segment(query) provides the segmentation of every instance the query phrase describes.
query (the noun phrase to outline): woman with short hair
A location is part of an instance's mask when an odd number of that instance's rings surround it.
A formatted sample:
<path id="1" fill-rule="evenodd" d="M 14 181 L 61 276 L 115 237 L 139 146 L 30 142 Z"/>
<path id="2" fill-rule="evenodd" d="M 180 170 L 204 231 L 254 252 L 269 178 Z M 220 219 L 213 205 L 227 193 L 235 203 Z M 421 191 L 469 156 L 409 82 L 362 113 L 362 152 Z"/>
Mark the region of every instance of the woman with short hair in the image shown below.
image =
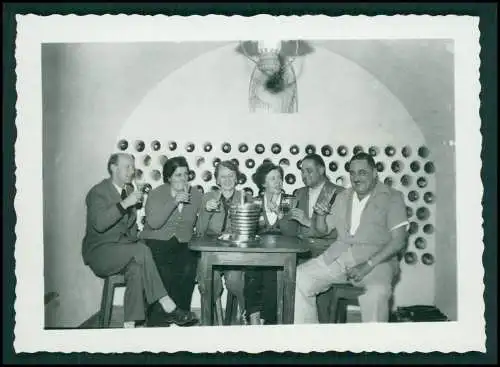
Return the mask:
<path id="1" fill-rule="evenodd" d="M 143 230 L 140 235 L 145 241 L 151 250 L 154 259 L 167 292 L 179 307 L 186 310 L 191 310 L 191 302 L 196 278 L 197 254 L 188 248 L 188 244 L 193 235 L 196 221 L 201 207 L 202 195 L 198 190 L 192 190 L 188 181 L 189 166 L 185 157 L 179 156 L 167 160 L 163 167 L 163 179 L 164 183 L 153 190 L 149 193 L 145 208 L 146 220 Z"/>
<path id="2" fill-rule="evenodd" d="M 231 219 L 229 213 L 229 209 L 232 203 L 237 204 L 241 202 L 241 195 L 245 195 L 244 192 L 236 189 L 240 173 L 237 165 L 228 160 L 220 162 L 215 169 L 214 175 L 219 189 L 214 191 L 207 192 L 204 196 L 202 202 L 201 209 L 197 225 L 197 234 L 201 236 L 218 236 L 224 233 L 230 233 L 231 225 Z M 243 272 L 240 270 L 225 269 L 224 271 L 214 273 L 213 283 L 215 300 L 221 296 L 223 289 L 221 275 L 224 274 L 226 289 L 237 297 L 240 312 L 244 310 L 244 300 L 243 293 L 244 283 Z M 200 293 L 203 297 L 207 290 L 203 288 L 203 284 L 198 274 L 198 285 Z"/>
<path id="3" fill-rule="evenodd" d="M 256 172 L 252 177 L 259 190 L 262 203 L 262 211 L 257 233 L 262 234 L 270 233 L 294 236 L 296 232 L 296 224 L 286 215 L 279 209 L 284 196 L 283 185 L 283 180 L 284 172 L 282 168 L 270 162 L 265 162 L 257 168 Z M 265 324 L 277 324 L 277 279 L 276 270 L 270 269 L 254 268 L 245 271 L 245 286 L 244 291 L 247 317 L 250 324 L 261 324 L 261 319 L 263 319 Z"/>

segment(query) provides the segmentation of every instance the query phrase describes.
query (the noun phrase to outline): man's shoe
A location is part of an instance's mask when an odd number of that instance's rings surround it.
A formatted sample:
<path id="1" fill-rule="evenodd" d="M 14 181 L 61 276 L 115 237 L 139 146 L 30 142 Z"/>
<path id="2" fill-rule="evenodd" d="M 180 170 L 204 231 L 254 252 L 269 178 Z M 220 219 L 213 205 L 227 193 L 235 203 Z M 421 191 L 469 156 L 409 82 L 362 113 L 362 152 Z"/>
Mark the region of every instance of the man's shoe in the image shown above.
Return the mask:
<path id="1" fill-rule="evenodd" d="M 166 327 L 175 324 L 179 326 L 190 326 L 199 322 L 196 316 L 193 312 L 185 311 L 178 308 L 169 313 L 165 312 L 162 306 L 158 303 L 151 307 L 151 308 L 147 322 L 148 327 Z"/>

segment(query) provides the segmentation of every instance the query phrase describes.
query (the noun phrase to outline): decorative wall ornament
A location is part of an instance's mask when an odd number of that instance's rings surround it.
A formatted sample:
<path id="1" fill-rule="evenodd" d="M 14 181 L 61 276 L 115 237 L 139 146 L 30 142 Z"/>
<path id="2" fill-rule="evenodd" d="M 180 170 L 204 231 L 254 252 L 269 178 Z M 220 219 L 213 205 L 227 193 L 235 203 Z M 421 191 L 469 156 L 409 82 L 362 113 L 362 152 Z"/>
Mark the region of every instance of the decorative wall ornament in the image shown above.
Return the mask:
<path id="1" fill-rule="evenodd" d="M 282 50 L 282 41 L 259 41 L 253 43 L 253 52 L 246 49 L 249 42 L 240 42 L 240 49 L 245 56 L 255 63 L 254 69 L 251 75 L 249 89 L 249 112 L 294 113 L 298 111 L 298 103 L 297 80 L 295 71 L 292 64 L 295 59 L 299 54 L 299 41 L 293 41 L 296 47 L 292 55 L 286 55 Z"/>

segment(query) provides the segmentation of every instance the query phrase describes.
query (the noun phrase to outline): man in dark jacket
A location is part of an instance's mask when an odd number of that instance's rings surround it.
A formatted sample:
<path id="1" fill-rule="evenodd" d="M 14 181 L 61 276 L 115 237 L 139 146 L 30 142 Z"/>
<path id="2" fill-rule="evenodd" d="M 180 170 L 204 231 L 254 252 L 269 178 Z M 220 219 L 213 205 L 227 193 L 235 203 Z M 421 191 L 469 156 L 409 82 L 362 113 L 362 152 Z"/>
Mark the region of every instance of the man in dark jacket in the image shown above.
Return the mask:
<path id="1" fill-rule="evenodd" d="M 146 311 L 145 296 L 147 304 L 152 305 L 150 317 L 147 321 L 149 326 L 167 326 L 173 323 L 180 325 L 189 325 L 197 322 L 196 317 L 193 313 L 178 309 L 173 301 L 167 294 L 149 249 L 144 243 L 138 240 L 138 236 L 136 205 L 142 201 L 143 196 L 142 192 L 135 190 L 131 184 L 135 171 L 134 159 L 131 155 L 123 153 L 110 155 L 108 163 L 109 178 L 103 180 L 92 188 L 86 197 L 87 215 L 86 233 L 82 245 L 82 254 L 85 264 L 89 266 L 96 275 L 103 278 L 120 273 L 125 274 L 126 288 L 124 299 L 124 327 L 135 327 L 136 323 L 146 320 Z"/>

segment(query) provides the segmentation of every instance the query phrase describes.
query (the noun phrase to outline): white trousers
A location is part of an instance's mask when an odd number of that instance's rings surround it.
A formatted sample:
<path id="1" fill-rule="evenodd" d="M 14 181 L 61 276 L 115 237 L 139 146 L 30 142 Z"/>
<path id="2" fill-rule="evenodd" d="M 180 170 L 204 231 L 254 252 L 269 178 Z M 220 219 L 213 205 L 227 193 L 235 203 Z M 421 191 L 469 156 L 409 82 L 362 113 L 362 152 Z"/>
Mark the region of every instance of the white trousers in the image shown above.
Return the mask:
<path id="1" fill-rule="evenodd" d="M 331 264 L 327 265 L 323 254 L 302 264 L 297 267 L 294 320 L 294 324 L 311 324 L 318 323 L 316 296 L 330 288 L 333 284 L 348 283 L 365 288 L 365 293 L 358 298 L 361 310 L 362 322 L 387 322 L 389 318 L 389 303 L 392 292 L 392 283 L 398 267 L 395 259 L 378 265 L 358 283 L 346 281 L 345 268 L 355 266 L 351 251 L 345 251 Z"/>

